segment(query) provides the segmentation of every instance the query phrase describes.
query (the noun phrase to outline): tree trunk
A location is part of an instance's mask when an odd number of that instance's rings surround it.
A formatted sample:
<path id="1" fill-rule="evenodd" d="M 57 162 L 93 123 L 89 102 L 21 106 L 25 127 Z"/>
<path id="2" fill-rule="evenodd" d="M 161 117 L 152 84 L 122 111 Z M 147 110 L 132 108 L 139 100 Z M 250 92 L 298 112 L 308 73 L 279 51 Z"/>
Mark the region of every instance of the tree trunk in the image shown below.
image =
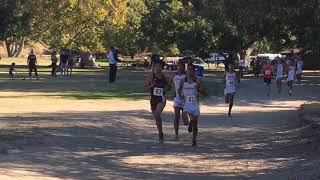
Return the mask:
<path id="1" fill-rule="evenodd" d="M 25 39 L 26 38 L 22 37 L 19 42 L 18 45 L 18 47 L 15 54 L 15 57 L 20 57 L 21 53 L 25 46 Z"/>
<path id="2" fill-rule="evenodd" d="M 10 37 L 5 39 L 5 43 L 8 56 L 9 57 L 19 57 L 25 45 L 25 38 L 23 37 L 18 39 L 13 37 Z"/>

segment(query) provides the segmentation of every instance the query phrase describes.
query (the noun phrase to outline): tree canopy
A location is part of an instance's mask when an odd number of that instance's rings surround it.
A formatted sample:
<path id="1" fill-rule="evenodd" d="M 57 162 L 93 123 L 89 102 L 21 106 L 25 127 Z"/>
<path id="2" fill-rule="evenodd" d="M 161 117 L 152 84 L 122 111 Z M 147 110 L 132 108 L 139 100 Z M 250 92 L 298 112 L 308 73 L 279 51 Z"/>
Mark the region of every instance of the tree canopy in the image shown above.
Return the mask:
<path id="1" fill-rule="evenodd" d="M 244 56 L 250 55 L 252 51 L 279 51 L 284 49 L 301 48 L 307 53 L 320 54 L 320 0 L 305 1 L 301 0 L 285 0 L 281 1 L 273 0 L 268 1 L 262 0 L 134 0 L 127 1 L 121 0 L 40 0 L 36 1 L 26 0 L 11 1 L 7 0 L 0 0 L 0 39 L 6 42 L 9 55 L 14 56 L 18 55 L 26 40 L 42 41 L 53 49 L 73 49 L 81 51 L 106 51 L 109 46 L 116 46 L 125 54 L 132 55 L 141 51 L 157 52 L 166 55 L 175 55 L 190 52 L 201 57 L 206 57 L 213 52 L 221 52 L 238 53 Z"/>

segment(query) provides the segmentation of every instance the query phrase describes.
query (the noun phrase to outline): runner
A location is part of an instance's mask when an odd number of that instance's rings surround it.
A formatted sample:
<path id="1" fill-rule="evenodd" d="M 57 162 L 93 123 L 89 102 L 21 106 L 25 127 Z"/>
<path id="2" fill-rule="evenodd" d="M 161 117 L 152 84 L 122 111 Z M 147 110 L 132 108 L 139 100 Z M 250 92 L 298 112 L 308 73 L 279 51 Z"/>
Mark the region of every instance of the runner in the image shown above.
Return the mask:
<path id="1" fill-rule="evenodd" d="M 267 96 L 270 96 L 271 86 L 271 82 L 273 75 L 273 68 L 270 61 L 268 61 L 266 65 L 265 64 L 263 68 L 264 76 L 264 82 L 267 86 L 268 87 L 268 91 Z"/>
<path id="2" fill-rule="evenodd" d="M 294 62 L 292 59 L 289 64 L 288 70 L 287 73 L 288 77 L 287 78 L 287 84 L 289 88 L 289 95 L 292 96 L 293 85 L 295 70 Z"/>
<path id="3" fill-rule="evenodd" d="M 185 74 L 185 66 L 184 62 L 180 61 L 179 61 L 177 65 L 177 73 L 173 78 L 172 80 L 175 88 L 174 106 L 175 117 L 174 122 L 174 127 L 176 136 L 176 140 L 178 140 L 179 123 L 180 119 L 181 113 L 183 110 L 183 104 L 185 104 L 181 100 L 179 96 L 179 92 L 180 82 L 185 79 L 186 75 Z"/>
<path id="4" fill-rule="evenodd" d="M 297 66 L 296 64 L 297 68 L 296 74 L 297 78 L 297 81 L 300 86 L 302 78 L 303 66 L 303 60 L 301 56 L 299 56 L 297 60 Z"/>
<path id="5" fill-rule="evenodd" d="M 275 65 L 276 79 L 277 86 L 278 90 L 279 95 L 280 94 L 282 90 L 282 83 L 284 70 L 284 66 L 281 59 L 279 57 L 277 60 L 277 64 Z"/>
<path id="6" fill-rule="evenodd" d="M 149 78 L 144 86 L 145 91 L 147 91 L 151 93 L 151 99 L 150 101 L 152 113 L 156 121 L 157 128 L 159 133 L 159 139 L 160 143 L 163 143 L 164 139 L 164 137 L 162 129 L 162 122 L 161 115 L 163 111 L 166 104 L 166 92 L 170 87 L 170 82 L 167 77 L 163 74 L 164 65 L 165 65 L 163 61 L 156 61 L 155 64 L 155 69 L 151 77 Z"/>
<path id="7" fill-rule="evenodd" d="M 203 84 L 201 80 L 196 78 L 196 71 L 195 73 L 196 66 L 192 64 L 188 64 L 187 69 L 187 75 L 185 79 L 180 82 L 180 86 L 178 91 L 179 93 L 180 99 L 184 101 L 183 112 L 184 110 L 183 115 L 182 117 L 185 125 L 189 125 L 188 130 L 190 133 L 193 132 L 192 145 L 192 146 L 196 146 L 197 145 L 196 136 L 197 138 L 198 128 L 198 119 L 200 115 L 199 95 L 206 95 L 206 93 Z"/>
<path id="8" fill-rule="evenodd" d="M 234 67 L 233 65 L 229 65 L 229 67 L 225 73 L 224 78 L 225 89 L 224 90 L 225 98 L 225 102 L 230 105 L 229 106 L 228 116 L 231 117 L 231 111 L 233 106 L 234 98 L 236 92 L 236 88 L 235 85 L 237 78 L 239 82 L 239 78 L 240 79 L 236 72 L 235 73 Z"/>

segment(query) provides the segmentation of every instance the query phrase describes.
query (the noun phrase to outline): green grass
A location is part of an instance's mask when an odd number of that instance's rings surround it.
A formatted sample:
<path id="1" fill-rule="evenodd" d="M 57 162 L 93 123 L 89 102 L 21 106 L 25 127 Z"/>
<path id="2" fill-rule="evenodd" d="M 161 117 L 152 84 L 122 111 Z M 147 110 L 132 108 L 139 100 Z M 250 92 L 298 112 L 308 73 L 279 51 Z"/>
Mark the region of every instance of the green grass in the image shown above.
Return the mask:
<path id="1" fill-rule="evenodd" d="M 16 79 L 12 81 L 8 79 L 8 68 L 4 67 L 0 68 L 0 82 L 2 91 L 25 92 L 31 92 L 48 93 L 47 96 L 51 96 L 70 99 L 84 100 L 87 99 L 118 99 L 134 101 L 135 100 L 149 99 L 149 93 L 143 91 L 143 86 L 146 78 L 151 72 L 133 72 L 120 70 L 117 77 L 117 82 L 114 84 L 109 84 L 108 79 L 107 70 L 103 68 L 99 69 L 75 69 L 73 76 L 67 79 L 53 78 L 50 77 L 50 68 L 45 67 L 50 64 L 49 59 L 39 61 L 39 65 L 44 66 L 44 67 L 39 68 L 40 81 L 34 80 L 31 81 L 27 78 L 26 80 L 22 80 L 23 78 L 28 77 L 28 69 L 22 66 L 17 69 L 18 74 L 14 75 Z M 213 95 L 219 95 L 223 92 L 221 84 L 205 81 L 205 85 L 210 96 Z M 207 75 L 207 79 L 216 78 L 221 75 L 218 73 L 211 73 Z M 26 59 L 20 58 L 15 58 L 14 60 L 19 65 L 23 65 Z M 0 65 L 9 65 L 11 61 L 8 59 L 3 59 Z M 168 99 L 173 99 L 174 91 L 172 90 L 167 93 Z M 167 72 L 168 75 L 171 74 Z"/>
<path id="2" fill-rule="evenodd" d="M 309 110 L 319 110 L 320 112 L 320 104 L 319 103 L 315 103 L 313 104 L 304 104 L 303 107 L 304 109 Z"/>

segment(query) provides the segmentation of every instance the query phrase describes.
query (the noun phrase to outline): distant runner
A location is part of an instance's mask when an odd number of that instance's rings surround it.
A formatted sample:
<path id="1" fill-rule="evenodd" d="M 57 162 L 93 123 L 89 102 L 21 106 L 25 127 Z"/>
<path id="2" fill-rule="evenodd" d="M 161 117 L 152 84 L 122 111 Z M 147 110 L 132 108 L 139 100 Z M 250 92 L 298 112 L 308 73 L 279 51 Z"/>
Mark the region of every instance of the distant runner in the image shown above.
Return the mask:
<path id="1" fill-rule="evenodd" d="M 287 73 L 287 84 L 289 88 L 289 95 L 292 96 L 293 84 L 294 79 L 295 71 L 294 61 L 292 59 L 289 64 L 288 70 Z"/>
<path id="2" fill-rule="evenodd" d="M 299 56 L 297 60 L 296 66 L 297 68 L 296 72 L 297 82 L 299 84 L 301 84 L 302 79 L 303 67 L 303 60 L 301 56 Z"/>
<path id="3" fill-rule="evenodd" d="M 182 117 L 185 125 L 188 125 L 188 130 L 190 133 L 193 132 L 192 145 L 192 146 L 196 146 L 197 144 L 198 123 L 198 119 L 200 115 L 199 95 L 206 95 L 205 89 L 201 80 L 196 78 L 196 71 L 195 73 L 196 66 L 192 64 L 188 64 L 187 69 L 187 75 L 185 79 L 181 81 L 179 89 L 179 93 L 180 97 L 184 102 L 183 111 L 183 115 Z"/>
<path id="4" fill-rule="evenodd" d="M 227 71 L 225 72 L 224 77 L 224 81 L 225 87 L 224 91 L 225 97 L 225 102 L 230 105 L 229 106 L 228 116 L 231 117 L 231 112 L 233 105 L 235 95 L 236 91 L 236 89 L 235 84 L 238 79 L 239 82 L 239 76 L 238 78 L 236 71 L 235 73 L 234 67 L 233 65 L 229 65 L 229 67 Z"/>
<path id="5" fill-rule="evenodd" d="M 275 65 L 276 79 L 277 86 L 278 90 L 279 95 L 280 94 L 282 90 L 282 83 L 284 71 L 284 66 L 281 59 L 279 58 L 278 57 L 277 64 Z"/>
<path id="6" fill-rule="evenodd" d="M 268 61 L 266 65 L 265 64 L 263 68 L 264 76 L 264 82 L 266 85 L 268 89 L 267 97 L 268 96 L 270 96 L 271 90 L 271 83 L 273 75 L 273 68 L 270 61 Z"/>
<path id="7" fill-rule="evenodd" d="M 159 133 L 159 139 L 160 143 L 164 143 L 164 135 L 162 129 L 162 122 L 161 115 L 165 107 L 166 103 L 166 92 L 170 87 L 170 82 L 168 78 L 162 72 L 164 68 L 164 62 L 160 61 L 156 61 L 158 62 L 155 62 L 155 69 L 152 75 L 147 81 L 144 86 L 145 91 L 146 91 L 150 92 L 151 96 L 151 100 L 150 101 L 152 113 L 156 121 L 157 128 Z"/>
<path id="8" fill-rule="evenodd" d="M 181 114 L 183 110 L 184 102 L 184 101 L 180 99 L 179 93 L 179 89 L 181 81 L 185 80 L 186 77 L 185 72 L 185 66 L 184 62 L 180 61 L 179 61 L 177 65 L 177 73 L 173 78 L 172 80 L 175 88 L 174 106 L 175 117 L 174 122 L 174 126 L 176 138 L 176 140 L 178 140 L 179 124 Z"/>

